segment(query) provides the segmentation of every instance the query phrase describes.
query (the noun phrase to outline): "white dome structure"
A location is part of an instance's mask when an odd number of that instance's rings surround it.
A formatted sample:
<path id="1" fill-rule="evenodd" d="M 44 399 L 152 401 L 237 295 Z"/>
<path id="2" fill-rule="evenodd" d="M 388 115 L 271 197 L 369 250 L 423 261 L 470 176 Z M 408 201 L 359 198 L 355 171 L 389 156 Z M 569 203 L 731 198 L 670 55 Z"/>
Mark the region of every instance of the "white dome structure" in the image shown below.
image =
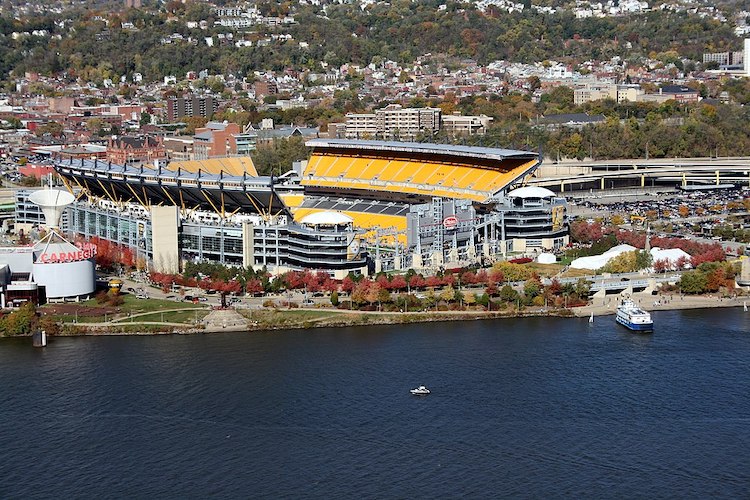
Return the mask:
<path id="1" fill-rule="evenodd" d="M 509 192 L 506 197 L 513 198 L 553 198 L 557 195 L 552 191 L 548 189 L 542 187 L 530 186 L 522 187 Z"/>
<path id="2" fill-rule="evenodd" d="M 353 218 L 340 212 L 328 211 L 316 212 L 307 215 L 300 220 L 300 223 L 313 226 L 328 226 L 347 225 L 353 223 Z"/>

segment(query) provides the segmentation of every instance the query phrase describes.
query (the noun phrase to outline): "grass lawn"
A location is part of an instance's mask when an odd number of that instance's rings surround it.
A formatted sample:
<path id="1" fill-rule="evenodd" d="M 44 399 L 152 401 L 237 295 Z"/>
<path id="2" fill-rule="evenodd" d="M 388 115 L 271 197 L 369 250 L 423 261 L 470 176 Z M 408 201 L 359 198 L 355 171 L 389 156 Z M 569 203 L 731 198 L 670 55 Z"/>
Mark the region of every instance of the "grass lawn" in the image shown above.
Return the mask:
<path id="1" fill-rule="evenodd" d="M 565 278 L 583 277 L 587 276 L 591 276 L 597 273 L 591 270 L 585 269 L 580 269 L 570 268 L 561 275 L 561 276 Z"/>
<path id="2" fill-rule="evenodd" d="M 541 276 L 546 277 L 551 277 L 557 274 L 562 270 L 564 266 L 560 264 L 542 264 L 535 262 L 531 262 L 524 265 L 526 267 L 532 270 Z"/>
<path id="3" fill-rule="evenodd" d="M 338 311 L 333 309 L 316 311 L 306 310 L 284 309 L 267 309 L 265 310 L 238 310 L 241 314 L 253 322 L 257 322 L 257 326 L 266 327 L 289 327 L 310 326 L 315 323 L 322 320 L 326 320 L 347 315 L 348 313 Z"/>
<path id="4" fill-rule="evenodd" d="M 179 311 L 166 312 L 164 313 L 156 312 L 139 316 L 133 318 L 133 322 L 161 322 L 193 324 L 196 320 L 200 321 L 210 312 L 205 309 L 203 310 Z M 119 322 L 126 325 L 130 320 L 127 318 L 122 318 Z"/>
<path id="5" fill-rule="evenodd" d="M 78 303 L 48 304 L 41 307 L 40 312 L 53 318 L 57 321 L 69 323 L 77 320 L 80 323 L 92 323 L 108 321 L 118 318 L 126 318 L 130 314 L 135 314 L 173 309 L 181 309 L 186 308 L 202 310 L 206 305 L 158 299 L 137 299 L 133 294 L 122 294 L 124 304 L 117 306 L 112 306 L 107 303 L 100 304 L 94 299 Z M 195 314 L 187 310 L 186 315 Z M 165 313 L 165 322 L 167 317 L 169 313 Z"/>

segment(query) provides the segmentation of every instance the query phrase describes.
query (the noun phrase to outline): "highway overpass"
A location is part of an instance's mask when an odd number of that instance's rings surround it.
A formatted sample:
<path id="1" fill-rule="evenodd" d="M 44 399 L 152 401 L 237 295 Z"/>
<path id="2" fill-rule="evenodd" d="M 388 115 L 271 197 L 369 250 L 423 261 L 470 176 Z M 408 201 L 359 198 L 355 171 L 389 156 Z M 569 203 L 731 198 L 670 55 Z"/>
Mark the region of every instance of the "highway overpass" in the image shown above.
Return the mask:
<path id="1" fill-rule="evenodd" d="M 676 187 L 703 186 L 729 184 L 750 187 L 750 157 L 732 158 L 647 159 L 600 161 L 568 161 L 556 163 L 545 162 L 528 182 L 527 185 L 542 186 L 562 194 L 573 191 L 606 190 L 629 188 L 659 188 L 672 189 Z"/>

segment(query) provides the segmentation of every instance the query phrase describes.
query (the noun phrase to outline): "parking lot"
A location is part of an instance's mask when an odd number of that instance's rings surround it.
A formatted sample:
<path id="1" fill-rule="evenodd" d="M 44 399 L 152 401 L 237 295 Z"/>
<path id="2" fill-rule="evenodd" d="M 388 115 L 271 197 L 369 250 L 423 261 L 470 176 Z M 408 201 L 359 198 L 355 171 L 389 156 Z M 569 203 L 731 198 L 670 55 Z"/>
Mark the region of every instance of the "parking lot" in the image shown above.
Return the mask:
<path id="1" fill-rule="evenodd" d="M 698 236 L 721 241 L 721 237 L 714 234 L 715 227 L 729 225 L 742 235 L 742 230 L 750 230 L 750 191 L 736 188 L 719 190 L 665 193 L 660 195 L 642 196 L 630 201 L 598 199 L 580 201 L 573 205 L 579 213 L 584 214 L 588 211 L 610 220 L 619 216 L 623 223 L 635 226 L 644 226 L 648 221 L 654 230 L 673 236 Z"/>

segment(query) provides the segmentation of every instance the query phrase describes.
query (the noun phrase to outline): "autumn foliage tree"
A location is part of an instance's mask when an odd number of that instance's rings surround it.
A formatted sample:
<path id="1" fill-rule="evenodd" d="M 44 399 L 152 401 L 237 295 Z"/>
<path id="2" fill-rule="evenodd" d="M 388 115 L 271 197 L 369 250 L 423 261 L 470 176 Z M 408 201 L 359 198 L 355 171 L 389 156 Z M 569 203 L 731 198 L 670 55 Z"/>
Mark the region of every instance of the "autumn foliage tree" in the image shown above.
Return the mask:
<path id="1" fill-rule="evenodd" d="M 585 221 L 575 221 L 570 226 L 570 235 L 573 240 L 580 243 L 591 243 L 600 240 L 603 235 L 602 225 L 598 222 L 589 223 Z"/>

